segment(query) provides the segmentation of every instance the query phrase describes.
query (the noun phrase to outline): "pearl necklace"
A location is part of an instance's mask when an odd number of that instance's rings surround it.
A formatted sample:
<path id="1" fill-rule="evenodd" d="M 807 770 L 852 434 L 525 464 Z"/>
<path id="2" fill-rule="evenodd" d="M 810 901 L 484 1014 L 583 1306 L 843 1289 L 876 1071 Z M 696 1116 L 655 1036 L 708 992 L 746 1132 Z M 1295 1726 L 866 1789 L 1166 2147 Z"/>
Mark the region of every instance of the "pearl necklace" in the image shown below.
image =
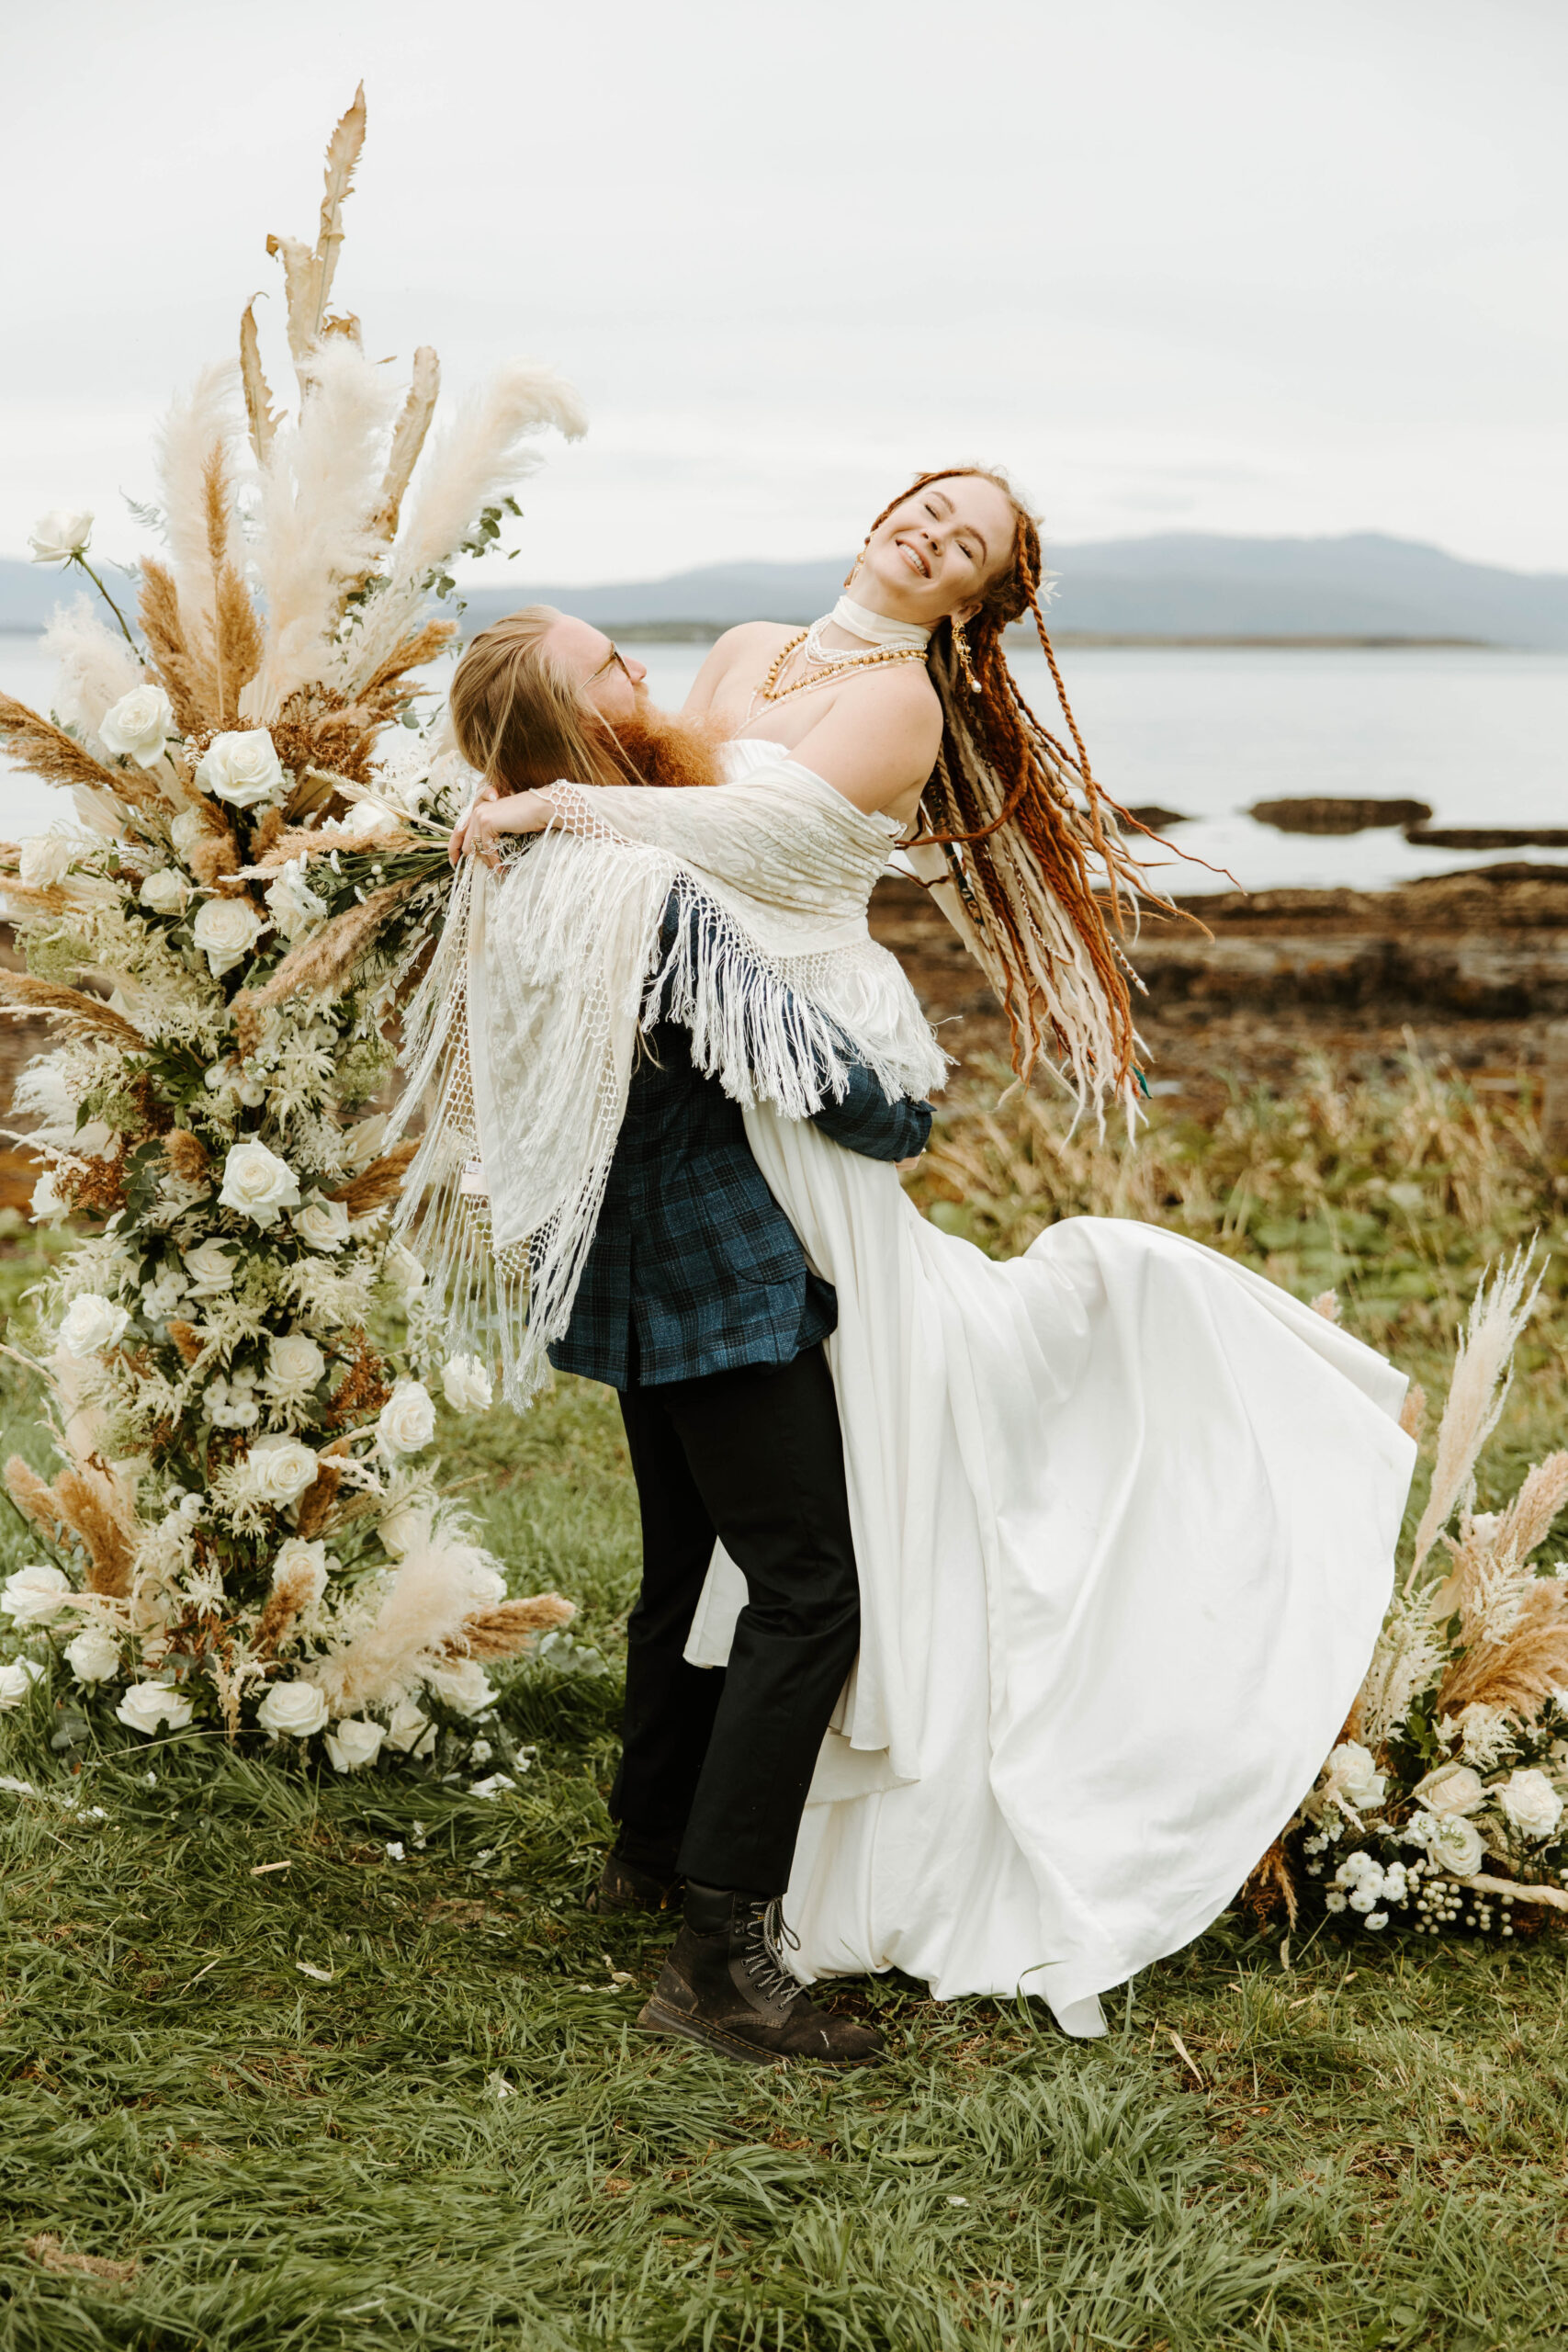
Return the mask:
<path id="1" fill-rule="evenodd" d="M 851 672 L 915 661 L 924 662 L 927 658 L 923 645 L 876 649 L 865 653 L 825 653 L 814 656 L 809 640 L 813 631 L 805 629 L 790 639 L 775 658 L 757 692 L 765 702 L 776 702 L 833 684 Z M 804 647 L 807 656 L 828 663 L 826 675 L 804 679 L 789 686 L 780 686 L 778 681 L 795 653 Z"/>

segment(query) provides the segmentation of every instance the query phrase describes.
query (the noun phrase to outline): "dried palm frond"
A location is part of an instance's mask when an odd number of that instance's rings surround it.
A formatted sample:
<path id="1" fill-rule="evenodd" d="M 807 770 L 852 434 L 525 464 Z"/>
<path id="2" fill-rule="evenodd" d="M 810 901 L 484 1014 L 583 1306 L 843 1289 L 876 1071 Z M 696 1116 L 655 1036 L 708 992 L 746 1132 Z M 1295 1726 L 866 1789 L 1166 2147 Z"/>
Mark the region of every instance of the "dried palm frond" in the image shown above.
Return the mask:
<path id="1" fill-rule="evenodd" d="M 254 561 L 268 611 L 267 644 L 261 667 L 246 690 L 242 711 L 254 724 L 276 718 L 296 690 L 319 677 L 333 653 L 333 639 L 345 589 L 373 567 L 379 543 L 370 525 L 381 477 L 383 436 L 397 393 L 389 376 L 348 343 L 317 346 L 298 364 L 310 391 L 296 424 L 278 431 L 261 477 Z"/>
<path id="2" fill-rule="evenodd" d="M 1511 1628 L 1497 1640 L 1472 1639 L 1462 1645 L 1438 1687 L 1438 1713 L 1455 1715 L 1474 1703 L 1497 1708 L 1529 1721 L 1554 1692 L 1568 1683 L 1568 1589 L 1551 1577 L 1529 1578 L 1528 1589 L 1517 1596 L 1517 1608 Z"/>
<path id="3" fill-rule="evenodd" d="M 211 666 L 187 640 L 176 582 L 171 571 L 152 558 L 142 559 L 139 615 L 152 668 L 168 695 L 177 729 L 184 734 L 198 733 L 209 725 L 216 696 L 216 684 Z"/>
<path id="4" fill-rule="evenodd" d="M 574 390 L 551 370 L 514 360 L 465 403 L 455 422 L 426 453 L 411 509 L 395 546 L 388 585 L 367 609 L 363 627 L 351 645 L 344 649 L 329 681 L 351 699 L 383 666 L 416 616 L 429 575 L 454 553 L 486 504 L 504 494 L 542 462 L 543 453 L 527 446 L 528 437 L 552 425 L 572 439 L 586 430 L 586 418 Z"/>
<path id="5" fill-rule="evenodd" d="M 1502 1514 L 1493 1540 L 1497 1557 L 1522 1563 L 1547 1538 L 1556 1516 L 1568 1498 L 1568 1452 L 1557 1452 L 1529 1470 L 1515 1499 Z"/>
<path id="6" fill-rule="evenodd" d="M 344 1462 L 329 1455 L 320 1457 L 316 1477 L 301 1499 L 297 1515 L 297 1532 L 302 1540 L 312 1540 L 320 1533 L 337 1498 L 345 1467 Z"/>
<path id="7" fill-rule="evenodd" d="M 268 462 L 275 433 L 282 418 L 271 408 L 271 396 L 261 364 L 254 307 L 256 297 L 253 296 L 243 312 L 240 332 L 240 366 L 252 448 L 258 469 Z"/>
<path id="8" fill-rule="evenodd" d="M 0 737 L 17 765 L 52 784 L 105 792 L 131 806 L 163 806 L 155 787 L 144 781 L 139 772 L 124 772 L 105 767 L 68 733 L 14 697 L 0 693 Z"/>
<path id="9" fill-rule="evenodd" d="M 55 683 L 51 697 L 52 707 L 63 722 L 94 736 L 105 713 L 126 694 L 145 684 L 147 673 L 140 656 L 117 629 L 108 628 L 85 594 L 69 607 L 57 607 L 43 639 L 43 649 L 55 663 Z"/>
<path id="10" fill-rule="evenodd" d="M 258 1657 L 272 1657 L 288 1637 L 301 1616 L 315 1598 L 315 1571 L 307 1562 L 278 1570 L 253 1636 L 253 1650 Z"/>
<path id="11" fill-rule="evenodd" d="M 137 1530 L 107 1474 L 67 1467 L 59 1473 L 53 1484 L 64 1517 L 89 1555 L 85 1587 L 91 1593 L 123 1599 L 130 1597 Z"/>
<path id="12" fill-rule="evenodd" d="M 173 1173 L 183 1182 L 193 1184 L 202 1182 L 210 1168 L 209 1155 L 199 1137 L 189 1128 L 175 1127 L 164 1136 L 164 1151 Z"/>
<path id="13" fill-rule="evenodd" d="M 1495 1426 L 1511 1385 L 1511 1353 L 1536 1302 L 1543 1274 L 1524 1295 L 1530 1262 L 1522 1250 L 1495 1277 L 1490 1286 L 1483 1281 L 1475 1296 L 1456 1354 L 1453 1374 L 1438 1434 L 1436 1461 L 1428 1500 L 1416 1533 L 1410 1579 L 1417 1576 L 1433 1544 L 1471 1485 L 1476 1458 Z"/>
<path id="14" fill-rule="evenodd" d="M 409 390 L 396 427 L 372 526 L 382 539 L 390 539 L 397 530 L 403 498 L 425 440 L 439 396 L 440 375 L 438 356 L 433 347 L 423 345 L 414 351 Z"/>
<path id="15" fill-rule="evenodd" d="M 319 932 L 292 947 L 263 989 L 244 994 L 248 1011 L 257 1013 L 294 993 L 326 994 L 348 982 L 359 959 L 396 909 L 414 891 L 423 887 L 423 877 L 415 876 L 385 887 L 333 919 Z"/>
<path id="16" fill-rule="evenodd" d="M 392 1152 L 378 1159 L 327 1197 L 344 1204 L 352 1220 L 357 1220 L 386 1203 L 397 1198 L 401 1189 L 401 1177 L 420 1147 L 416 1140 L 399 1144 Z"/>
<path id="17" fill-rule="evenodd" d="M 30 1014 L 59 1021 L 72 1035 L 104 1035 L 129 1051 L 146 1052 L 148 1041 L 133 1024 L 97 998 L 86 992 L 14 971 L 0 971 L 0 1012 L 18 1016 Z"/>
<path id="18" fill-rule="evenodd" d="M 195 1364 L 201 1358 L 205 1344 L 201 1335 L 189 1322 L 180 1318 L 172 1318 L 167 1325 L 170 1339 L 186 1366 Z"/>
<path id="19" fill-rule="evenodd" d="M 481 1662 L 517 1656 L 537 1633 L 570 1623 L 577 1612 L 575 1605 L 558 1594 L 550 1593 L 503 1601 L 466 1616 L 457 1634 L 444 1645 L 444 1655 L 454 1660 L 465 1655 Z"/>
<path id="20" fill-rule="evenodd" d="M 187 635 L 197 616 L 209 616 L 212 576 L 224 564 L 242 565 L 245 557 L 238 519 L 227 492 L 227 451 L 236 427 L 232 403 L 238 369 L 231 361 L 204 366 L 188 392 L 175 396 L 160 425 L 156 447 L 169 558 Z"/>
<path id="21" fill-rule="evenodd" d="M 1427 1401 L 1425 1388 L 1418 1383 L 1412 1383 L 1405 1396 L 1399 1418 L 1399 1426 L 1406 1435 L 1418 1442 L 1425 1423 Z"/>
<path id="22" fill-rule="evenodd" d="M 270 233 L 265 246 L 269 256 L 280 260 L 284 270 L 288 344 L 305 397 L 310 396 L 304 372 L 318 345 L 319 290 L 320 274 L 315 252 L 301 240 Z"/>
<path id="23" fill-rule="evenodd" d="M 359 83 L 351 104 L 334 128 L 326 152 L 325 180 L 316 249 L 316 312 L 313 331 L 321 333 L 325 320 L 344 235 L 342 224 L 342 208 L 352 189 L 353 175 L 364 144 L 367 127 L 367 110 L 363 82 Z"/>
<path id="24" fill-rule="evenodd" d="M 52 1487 L 19 1455 L 11 1455 L 5 1465 L 5 1486 L 17 1508 L 47 1542 L 58 1545 L 65 1540 L 68 1529 L 62 1504 Z"/>

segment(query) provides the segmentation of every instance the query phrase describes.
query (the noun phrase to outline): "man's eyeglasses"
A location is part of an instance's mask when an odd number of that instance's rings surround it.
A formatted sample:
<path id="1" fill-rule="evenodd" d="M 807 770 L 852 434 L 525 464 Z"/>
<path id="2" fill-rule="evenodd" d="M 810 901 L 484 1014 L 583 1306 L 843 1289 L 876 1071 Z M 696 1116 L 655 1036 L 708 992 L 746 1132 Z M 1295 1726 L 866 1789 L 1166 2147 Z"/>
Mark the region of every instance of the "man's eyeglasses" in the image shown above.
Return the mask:
<path id="1" fill-rule="evenodd" d="M 593 684 L 605 675 L 615 667 L 618 667 L 628 683 L 635 685 L 635 682 L 620 651 L 612 641 L 609 653 L 605 660 L 591 676 L 588 683 Z"/>

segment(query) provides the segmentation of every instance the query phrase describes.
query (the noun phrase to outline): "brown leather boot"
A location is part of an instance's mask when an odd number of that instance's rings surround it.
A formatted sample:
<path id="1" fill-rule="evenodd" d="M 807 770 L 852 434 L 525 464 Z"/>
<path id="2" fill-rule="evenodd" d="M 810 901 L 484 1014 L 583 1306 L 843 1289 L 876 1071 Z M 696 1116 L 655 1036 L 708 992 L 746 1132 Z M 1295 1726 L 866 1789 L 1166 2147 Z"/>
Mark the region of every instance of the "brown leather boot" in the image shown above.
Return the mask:
<path id="1" fill-rule="evenodd" d="M 818 2007 L 783 1962 L 782 1946 L 795 1943 L 783 1921 L 780 1898 L 763 1899 L 687 1883 L 683 1927 L 637 2024 L 645 2031 L 686 2038 L 757 2065 L 795 2056 L 835 2064 L 864 2063 L 883 2056 L 886 2045 L 877 2030 Z"/>
<path id="2" fill-rule="evenodd" d="M 612 1850 L 605 1860 L 597 1885 L 586 1899 L 585 1907 L 598 1916 L 638 1912 L 664 1913 L 679 1907 L 685 1882 L 673 1871 L 668 1876 L 643 1869 Z"/>

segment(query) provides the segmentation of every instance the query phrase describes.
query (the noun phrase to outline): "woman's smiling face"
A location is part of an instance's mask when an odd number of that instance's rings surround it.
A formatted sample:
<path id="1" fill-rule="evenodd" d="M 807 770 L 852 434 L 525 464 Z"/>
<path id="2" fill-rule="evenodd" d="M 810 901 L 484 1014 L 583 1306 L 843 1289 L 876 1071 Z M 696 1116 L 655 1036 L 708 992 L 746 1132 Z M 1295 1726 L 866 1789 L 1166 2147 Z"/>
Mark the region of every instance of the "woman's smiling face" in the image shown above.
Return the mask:
<path id="1" fill-rule="evenodd" d="M 910 493 L 877 526 L 863 552 L 850 593 L 860 601 L 886 607 L 889 616 L 931 627 L 948 615 L 964 620 L 977 609 L 987 583 L 1011 554 L 1016 514 L 1007 494 L 985 475 L 955 474 L 941 478 Z"/>

